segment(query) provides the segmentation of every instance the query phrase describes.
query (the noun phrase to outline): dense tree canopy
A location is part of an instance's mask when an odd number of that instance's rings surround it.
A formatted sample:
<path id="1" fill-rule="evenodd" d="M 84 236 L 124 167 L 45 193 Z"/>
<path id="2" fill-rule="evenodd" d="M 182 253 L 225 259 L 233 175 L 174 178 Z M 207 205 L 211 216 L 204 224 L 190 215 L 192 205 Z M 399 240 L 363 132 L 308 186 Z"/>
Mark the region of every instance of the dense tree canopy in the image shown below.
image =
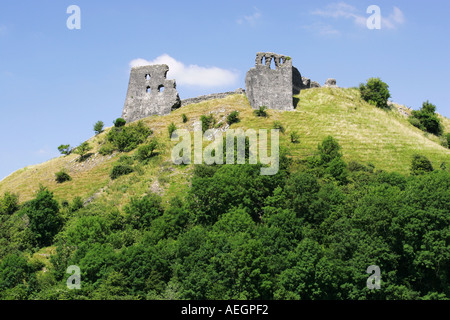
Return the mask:
<path id="1" fill-rule="evenodd" d="M 329 136 L 318 147 L 317 154 L 290 166 L 282 165 L 275 176 L 260 176 L 260 164 L 199 166 L 195 168 L 191 186 L 185 198 L 174 197 L 169 203 L 164 203 L 156 193 L 132 198 L 123 209 L 95 202 L 85 206 L 77 206 L 62 218 L 62 210 L 47 189 L 41 189 L 35 198 L 19 208 L 13 195 L 7 194 L 1 200 L 0 292 L 2 298 L 41 299 L 444 299 L 450 298 L 450 173 L 444 170 L 424 171 L 416 175 L 405 176 L 394 172 L 381 172 L 372 166 L 355 163 L 348 165 L 344 162 L 338 142 Z M 80 266 L 82 286 L 81 290 L 69 290 L 65 285 L 68 276 L 66 270 L 69 265 Z M 54 249 L 47 270 L 30 257 L 39 249 L 51 245 Z M 381 289 L 370 290 L 366 285 L 369 275 L 366 271 L 370 265 L 379 266 L 381 274 Z"/>

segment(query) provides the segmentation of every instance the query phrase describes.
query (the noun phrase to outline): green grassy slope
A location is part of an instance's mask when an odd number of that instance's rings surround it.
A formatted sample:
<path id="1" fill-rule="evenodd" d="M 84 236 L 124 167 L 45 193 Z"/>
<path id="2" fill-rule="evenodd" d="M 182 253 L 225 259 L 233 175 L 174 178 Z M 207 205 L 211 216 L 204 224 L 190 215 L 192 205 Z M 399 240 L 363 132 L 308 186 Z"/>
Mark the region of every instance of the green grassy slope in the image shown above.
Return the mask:
<path id="1" fill-rule="evenodd" d="M 280 144 L 287 147 L 294 158 L 301 159 L 313 154 L 319 142 L 328 135 L 334 136 L 341 144 L 345 161 L 354 160 L 365 164 L 372 163 L 378 169 L 408 173 L 412 155 L 417 152 L 428 157 L 437 169 L 443 161 L 450 162 L 450 150 L 441 146 L 437 137 L 429 135 L 410 125 L 406 118 L 398 112 L 395 105 L 389 111 L 381 110 L 362 101 L 358 89 L 328 88 L 309 89 L 303 90 L 299 96 L 300 102 L 295 111 L 284 112 L 269 110 L 269 118 L 259 118 L 255 116 L 245 96 L 235 95 L 225 98 L 186 106 L 165 116 L 154 116 L 144 119 L 144 123 L 154 131 L 153 136 L 160 142 L 159 154 L 138 171 L 113 181 L 109 178 L 109 171 L 123 153 L 116 153 L 110 156 L 102 156 L 97 152 L 108 131 L 89 139 L 90 144 L 94 147 L 92 156 L 84 162 L 77 162 L 78 155 L 61 156 L 41 164 L 27 167 L 17 171 L 0 181 L 0 194 L 9 191 L 19 194 L 21 202 L 31 199 L 40 184 L 47 186 L 55 195 L 58 200 L 72 200 L 76 195 L 86 199 L 93 197 L 119 207 L 127 203 L 131 196 L 154 192 L 159 193 L 166 200 L 177 194 L 186 192 L 191 174 L 192 166 L 176 166 L 170 160 L 171 149 L 176 143 L 169 140 L 167 128 L 172 121 L 179 128 L 193 129 L 194 122 L 199 121 L 201 115 L 213 113 L 217 122 L 224 121 L 231 111 L 239 110 L 241 121 L 230 128 L 256 129 L 263 128 L 271 129 L 274 120 L 280 120 L 286 129 L 286 134 L 280 134 Z M 62 184 L 56 184 L 54 174 L 64 167 L 73 179 Z M 299 143 L 291 143 L 288 134 L 297 130 L 300 136 Z M 441 118 L 446 132 L 450 132 L 450 120 Z M 181 116 L 183 112 L 190 119 L 183 124 Z M 126 154 L 132 155 L 134 151 Z"/>

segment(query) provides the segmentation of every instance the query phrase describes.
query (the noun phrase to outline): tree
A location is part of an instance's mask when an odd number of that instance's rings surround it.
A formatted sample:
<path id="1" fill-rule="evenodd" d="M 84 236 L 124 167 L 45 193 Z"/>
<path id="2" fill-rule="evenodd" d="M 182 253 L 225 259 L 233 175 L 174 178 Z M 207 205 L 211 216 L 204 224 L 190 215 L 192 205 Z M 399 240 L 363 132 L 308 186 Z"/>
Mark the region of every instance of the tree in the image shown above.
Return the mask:
<path id="1" fill-rule="evenodd" d="M 60 145 L 58 148 L 58 149 L 61 154 L 68 155 L 71 153 L 70 145 L 68 144 L 66 145 Z"/>
<path id="2" fill-rule="evenodd" d="M 18 195 L 9 192 L 5 192 L 3 198 L 0 199 L 0 214 L 6 214 L 10 215 L 14 213 L 18 208 Z"/>
<path id="3" fill-rule="evenodd" d="M 104 123 L 102 121 L 98 121 L 95 123 L 93 128 L 95 133 L 98 134 L 102 132 L 103 132 Z"/>
<path id="4" fill-rule="evenodd" d="M 62 225 L 62 220 L 59 214 L 59 204 L 53 197 L 53 193 L 44 187 L 41 187 L 35 199 L 28 202 L 22 210 L 21 214 L 29 217 L 29 227 L 34 236 L 36 242 L 39 247 L 49 246 L 52 242 L 53 238 L 59 231 Z"/>
<path id="5" fill-rule="evenodd" d="M 177 130 L 176 126 L 172 121 L 168 127 L 169 138 L 171 138 L 174 131 Z"/>
<path id="6" fill-rule="evenodd" d="M 79 154 L 80 156 L 80 158 L 84 158 L 86 156 L 87 152 L 91 150 L 92 148 L 87 141 L 85 141 L 76 148 L 75 153 Z"/>
<path id="7" fill-rule="evenodd" d="M 125 126 L 126 122 L 127 121 L 122 118 L 117 118 L 117 119 L 113 121 L 115 127 L 118 128 L 124 126 Z"/>
<path id="8" fill-rule="evenodd" d="M 7 256 L 0 264 L 0 292 L 6 289 L 12 288 L 23 283 L 23 282 L 27 277 L 29 275 L 30 271 L 27 261 L 24 256 L 20 253 L 16 253 Z"/>
<path id="9" fill-rule="evenodd" d="M 391 96 L 389 90 L 388 91 L 389 86 L 379 78 L 370 78 L 366 84 L 360 84 L 359 88 L 361 95 L 362 99 L 367 102 L 371 103 L 380 108 L 388 108 L 387 104 L 388 100 Z"/>
<path id="10" fill-rule="evenodd" d="M 158 147 L 158 143 L 156 140 L 152 139 L 148 144 L 141 146 L 137 149 L 136 155 L 136 159 L 142 162 L 144 162 L 149 159 L 154 155 L 154 150 Z"/>
<path id="11" fill-rule="evenodd" d="M 341 148 L 337 140 L 335 139 L 331 136 L 327 136 L 318 147 L 319 155 L 322 162 L 323 163 L 328 163 L 337 158 L 340 159 L 342 156 L 341 151 L 340 153 Z"/>
<path id="12" fill-rule="evenodd" d="M 440 120 L 435 112 L 436 106 L 432 104 L 428 101 L 424 102 L 420 110 L 413 110 L 411 116 L 412 118 L 418 120 L 410 120 L 411 123 L 416 126 L 413 121 L 419 122 L 418 127 L 430 133 L 437 135 L 441 135 L 443 131 L 442 126 Z"/>
<path id="13" fill-rule="evenodd" d="M 416 154 L 414 154 L 413 157 L 411 165 L 411 174 L 413 175 L 417 175 L 432 171 L 434 170 L 432 165 L 429 159 L 422 155 Z"/>

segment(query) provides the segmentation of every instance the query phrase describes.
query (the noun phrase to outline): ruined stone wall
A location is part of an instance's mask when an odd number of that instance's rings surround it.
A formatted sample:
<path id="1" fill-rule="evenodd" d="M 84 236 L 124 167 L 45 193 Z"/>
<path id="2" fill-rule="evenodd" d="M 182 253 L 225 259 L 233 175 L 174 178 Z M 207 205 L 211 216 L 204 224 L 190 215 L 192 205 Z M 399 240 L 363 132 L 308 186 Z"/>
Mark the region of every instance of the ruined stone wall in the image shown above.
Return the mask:
<path id="1" fill-rule="evenodd" d="M 191 104 L 198 103 L 210 100 L 217 99 L 221 99 L 226 97 L 230 95 L 239 94 L 244 94 L 245 90 L 241 88 L 238 89 L 230 92 L 218 93 L 211 94 L 199 96 L 194 98 L 190 98 L 181 100 L 181 106 L 185 106 Z"/>
<path id="2" fill-rule="evenodd" d="M 169 114 L 172 110 L 181 107 L 180 99 L 176 87 L 175 80 L 167 80 L 166 78 L 169 67 L 164 64 L 160 65 L 150 65 L 131 68 L 130 77 L 127 94 L 123 110 L 122 116 L 127 122 L 131 122 L 140 119 L 153 115 L 164 115 Z"/>
<path id="3" fill-rule="evenodd" d="M 250 105 L 255 109 L 261 106 L 266 106 L 270 109 L 287 110 L 294 110 L 293 95 L 299 94 L 303 84 L 300 72 L 292 65 L 292 61 L 289 57 L 269 52 L 259 52 L 256 57 L 255 66 L 248 71 L 245 79 L 246 87 L 246 92 Z M 274 61 L 275 69 L 270 68 L 272 60 Z"/>

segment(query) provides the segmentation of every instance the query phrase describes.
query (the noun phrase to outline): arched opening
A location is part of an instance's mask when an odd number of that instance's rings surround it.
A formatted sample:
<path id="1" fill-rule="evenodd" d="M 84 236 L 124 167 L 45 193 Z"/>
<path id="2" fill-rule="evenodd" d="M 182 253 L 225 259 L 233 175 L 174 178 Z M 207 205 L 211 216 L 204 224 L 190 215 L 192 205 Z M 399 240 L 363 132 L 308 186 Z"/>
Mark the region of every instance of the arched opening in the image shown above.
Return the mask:
<path id="1" fill-rule="evenodd" d="M 275 70 L 276 68 L 275 59 L 271 59 L 270 65 L 270 69 L 271 69 Z"/>
<path id="2" fill-rule="evenodd" d="M 158 92 L 162 93 L 163 91 L 164 93 L 164 88 L 165 90 L 164 85 L 159 85 L 158 88 Z"/>
<path id="3" fill-rule="evenodd" d="M 146 74 L 145 77 L 146 80 L 150 80 L 150 75 L 148 74 Z"/>
<path id="4" fill-rule="evenodd" d="M 151 89 L 150 86 L 147 86 L 146 91 L 146 93 L 151 93 Z"/>

